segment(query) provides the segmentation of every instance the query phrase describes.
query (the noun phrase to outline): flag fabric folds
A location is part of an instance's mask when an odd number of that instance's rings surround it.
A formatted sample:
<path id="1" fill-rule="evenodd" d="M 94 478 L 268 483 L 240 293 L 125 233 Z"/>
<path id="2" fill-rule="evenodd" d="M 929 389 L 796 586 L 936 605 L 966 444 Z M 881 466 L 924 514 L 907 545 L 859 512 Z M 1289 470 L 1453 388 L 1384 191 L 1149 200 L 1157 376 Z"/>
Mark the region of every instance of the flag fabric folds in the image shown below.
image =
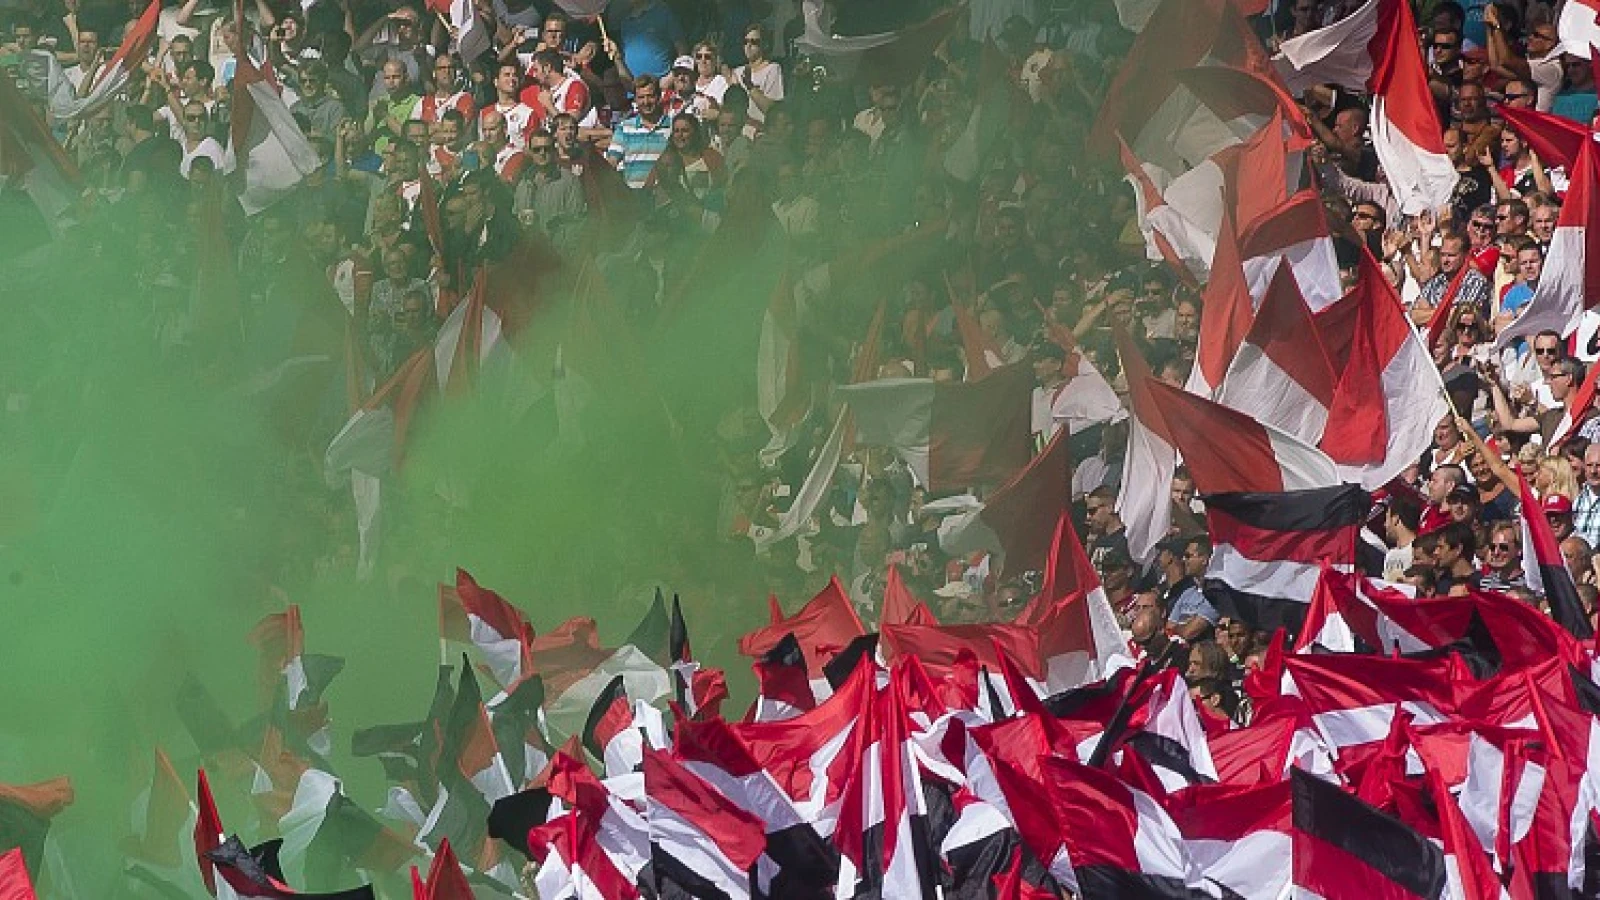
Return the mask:
<path id="1" fill-rule="evenodd" d="M 1374 148 L 1401 212 L 1410 215 L 1449 204 L 1458 176 L 1444 148 L 1438 113 L 1431 96 L 1410 4 L 1407 0 L 1369 0 L 1359 9 L 1333 24 L 1284 41 L 1274 62 L 1289 89 L 1297 93 L 1312 84 L 1331 83 L 1372 94 L 1370 125 Z"/>
<path id="2" fill-rule="evenodd" d="M 891 447 L 909 465 L 919 482 L 933 492 L 982 484 L 1001 485 L 1026 466 L 1031 457 L 1031 407 L 1032 373 L 1024 366 L 1007 366 L 976 382 L 948 384 L 917 378 L 888 379 L 843 386 L 837 391 L 854 412 L 857 445 Z"/>

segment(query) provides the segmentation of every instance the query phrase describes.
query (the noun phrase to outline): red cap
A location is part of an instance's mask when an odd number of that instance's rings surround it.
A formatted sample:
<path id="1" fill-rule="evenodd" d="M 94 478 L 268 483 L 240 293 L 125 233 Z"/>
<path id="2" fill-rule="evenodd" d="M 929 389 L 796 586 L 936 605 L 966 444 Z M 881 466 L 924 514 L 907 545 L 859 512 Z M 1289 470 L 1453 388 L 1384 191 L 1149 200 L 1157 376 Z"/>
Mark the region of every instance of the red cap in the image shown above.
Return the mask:
<path id="1" fill-rule="evenodd" d="M 1558 493 L 1551 493 L 1543 498 L 1540 505 L 1546 516 L 1557 515 L 1570 515 L 1573 511 L 1572 502 L 1565 496 Z"/>

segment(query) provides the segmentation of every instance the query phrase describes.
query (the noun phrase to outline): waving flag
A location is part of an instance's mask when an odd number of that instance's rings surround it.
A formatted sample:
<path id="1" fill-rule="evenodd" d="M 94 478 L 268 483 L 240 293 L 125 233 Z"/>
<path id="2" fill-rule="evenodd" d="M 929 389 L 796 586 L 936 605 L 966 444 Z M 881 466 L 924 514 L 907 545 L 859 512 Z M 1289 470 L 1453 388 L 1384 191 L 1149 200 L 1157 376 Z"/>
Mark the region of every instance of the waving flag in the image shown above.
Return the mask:
<path id="1" fill-rule="evenodd" d="M 1543 595 L 1549 603 L 1551 618 L 1580 640 L 1591 638 L 1596 634 L 1592 623 L 1583 606 L 1559 545 L 1538 501 L 1526 480 L 1519 476 L 1523 553 L 1523 567 L 1529 588 Z"/>
<path id="2" fill-rule="evenodd" d="M 1339 265 L 1319 193 L 1306 189 L 1295 194 L 1281 204 L 1251 220 L 1238 219 L 1240 253 L 1247 282 L 1255 307 L 1259 307 L 1281 263 L 1288 262 L 1301 296 L 1315 314 L 1338 302 L 1342 295 Z"/>
<path id="3" fill-rule="evenodd" d="M 1334 460 L 1343 479 L 1375 491 L 1413 463 L 1431 443 L 1433 429 L 1450 408 L 1441 382 L 1427 350 L 1419 343 L 1396 294 L 1372 256 L 1363 249 L 1357 285 L 1337 304 L 1318 317 L 1317 328 L 1328 342 L 1325 316 L 1339 311 L 1350 315 L 1348 347 L 1334 362 L 1338 380 L 1319 447 Z"/>
<path id="4" fill-rule="evenodd" d="M 988 496 L 977 509 L 945 518 L 939 529 L 940 546 L 948 554 L 955 556 L 981 551 L 1001 554 L 997 564 L 1002 575 L 1038 570 L 1043 566 L 1050 550 L 1051 530 L 1061 510 L 1066 508 L 1070 500 L 1070 478 L 1072 464 L 1068 429 L 1060 429 L 1040 453 L 1010 481 Z M 895 608 L 898 614 L 910 613 L 903 604 Z M 883 621 L 891 621 L 886 603 Z"/>
<path id="5" fill-rule="evenodd" d="M 1520 108 L 1497 104 L 1493 111 L 1537 154 L 1543 166 L 1572 168 L 1585 141 L 1594 141 L 1594 133 L 1587 125 L 1567 118 L 1529 108 Z"/>
<path id="6" fill-rule="evenodd" d="M 1237 352 L 1251 330 L 1255 316 L 1254 306 L 1240 255 L 1233 215 L 1225 213 L 1220 225 L 1209 279 L 1204 290 L 1195 363 L 1185 388 L 1192 393 L 1212 398 L 1220 386 Z"/>
<path id="7" fill-rule="evenodd" d="M 1204 164 L 1175 179 L 1159 167 L 1142 162 L 1119 138 L 1120 158 L 1134 192 L 1138 226 L 1145 240 L 1149 260 L 1165 260 L 1175 272 L 1188 279 L 1207 276 L 1216 252 L 1219 216 L 1223 214 L 1222 173 L 1215 165 Z"/>
<path id="8" fill-rule="evenodd" d="M 751 897 L 750 875 L 766 849 L 765 824 L 758 816 L 740 807 L 664 750 L 646 750 L 643 756 L 644 781 L 650 801 L 646 812 L 652 848 L 652 860 L 658 881 L 671 883 L 690 896 L 722 896 L 734 900 Z"/>
<path id="9" fill-rule="evenodd" d="M 1321 439 L 1334 398 L 1337 376 L 1313 325 L 1311 314 L 1296 285 L 1289 263 L 1283 259 L 1267 288 L 1247 335 L 1238 347 L 1215 398 L 1218 403 L 1247 413 L 1263 424 L 1270 425 L 1313 445 Z"/>
<path id="10" fill-rule="evenodd" d="M 529 673 L 523 671 L 525 648 L 532 639 L 532 632 L 523 613 L 493 590 L 480 586 L 465 570 L 457 569 L 455 587 L 439 585 L 439 609 L 441 637 L 476 646 L 497 682 L 501 687 L 511 687 Z"/>
<path id="11" fill-rule="evenodd" d="M 1231 0 L 1164 0 L 1139 34 L 1107 92 L 1089 138 L 1089 150 L 1108 159 L 1116 150 L 1116 135 L 1123 135 L 1139 159 L 1149 160 L 1169 172 L 1180 172 L 1198 164 L 1217 150 L 1248 137 L 1237 132 L 1207 108 L 1180 81 L 1179 74 L 1198 65 L 1213 64 L 1249 69 L 1265 66 L 1265 52 Z"/>
<path id="12" fill-rule="evenodd" d="M 92 85 L 80 96 L 72 99 L 69 105 L 52 109 L 52 115 L 59 119 L 71 120 L 84 118 L 90 113 L 105 106 L 123 92 L 135 71 L 145 64 L 150 54 L 151 46 L 157 36 L 157 28 L 161 5 L 159 0 L 153 0 L 129 29 L 112 58 L 96 72 Z"/>
<path id="13" fill-rule="evenodd" d="M 1085 900 L 1112 900 L 1123 897 L 1188 898 L 1203 890 L 1203 875 L 1189 854 L 1177 826 L 1154 798 L 1101 769 L 1063 758 L 1050 757 L 1040 761 L 1046 798 L 1070 822 L 1095 819 L 1097 828 L 1067 828 L 1063 836 L 1077 882 L 1071 888 Z"/>
<path id="14" fill-rule="evenodd" d="M 1207 880 L 1221 885 L 1243 897 L 1280 897 L 1291 876 L 1292 799 L 1287 781 L 1256 785 L 1196 785 L 1170 795 L 1163 804 L 1182 835 L 1186 851 Z"/>
<path id="15" fill-rule="evenodd" d="M 1325 897 L 1367 896 L 1399 898 L 1439 898 L 1445 895 L 1446 871 L 1443 851 L 1400 820 L 1374 809 L 1336 786 L 1297 769 L 1291 775 L 1293 802 L 1293 888 L 1310 896 Z"/>
<path id="16" fill-rule="evenodd" d="M 1588 233 L 1600 220 L 1600 148 L 1592 141 L 1584 141 L 1569 173 L 1571 179 L 1546 258 L 1544 269 L 1531 299 L 1519 317 L 1499 333 L 1495 346 L 1506 347 L 1519 337 L 1526 337 L 1548 328 L 1566 336 L 1575 327 L 1580 315 L 1600 301 L 1600 250 L 1590 249 L 1596 236 Z"/>
<path id="17" fill-rule="evenodd" d="M 1593 47 L 1600 44 L 1600 3 L 1595 0 L 1570 0 L 1562 8 L 1557 24 L 1558 48 L 1560 52 L 1587 59 L 1591 57 Z"/>
<path id="18" fill-rule="evenodd" d="M 232 86 L 231 132 L 224 159 L 226 171 L 241 173 L 239 201 L 247 215 L 254 215 L 284 198 L 305 177 L 317 169 L 321 161 L 294 119 L 281 95 L 281 88 L 245 54 L 239 54 Z"/>
<path id="19" fill-rule="evenodd" d="M 1157 543 L 1167 537 L 1172 522 L 1171 482 L 1177 467 L 1178 441 L 1174 427 L 1156 396 L 1157 382 L 1142 355 L 1123 329 L 1117 328 L 1114 333 L 1129 391 L 1129 401 L 1132 413 L 1122 479 L 1115 507 L 1124 524 L 1130 553 L 1134 559 L 1147 563 L 1153 558 Z M 1197 370 L 1202 366 L 1203 348 L 1197 356 Z"/>
<path id="20" fill-rule="evenodd" d="M 1408 0 L 1370 0 L 1337 23 L 1284 41 L 1274 61 L 1290 90 L 1298 93 L 1310 85 L 1331 83 L 1372 94 L 1370 127 L 1375 151 L 1402 213 L 1412 215 L 1449 204 L 1459 175 L 1444 150 L 1438 113 L 1428 87 L 1427 76 L 1417 38 L 1417 29 Z"/>
<path id="21" fill-rule="evenodd" d="M 44 846 L 51 819 L 74 801 L 73 785 L 67 778 L 61 777 L 38 783 L 22 785 L 0 784 L 0 852 L 19 849 L 28 867 L 37 872 L 43 860 Z"/>
<path id="22" fill-rule="evenodd" d="M 59 236 L 69 223 L 68 212 L 81 191 L 81 176 L 75 164 L 55 138 L 46 123 L 9 76 L 0 79 L 0 186 L 17 187 L 27 193 L 43 217 L 52 235 Z"/>
<path id="23" fill-rule="evenodd" d="M 784 618 L 777 609 L 772 624 L 742 636 L 739 641 L 739 652 L 748 657 L 760 657 L 768 653 L 792 634 L 803 653 L 808 676 L 821 695 L 827 696 L 826 682 L 818 683 L 823 677 L 823 665 L 830 656 L 842 650 L 866 632 L 842 584 L 834 577 L 816 596 L 792 616 Z"/>
<path id="24" fill-rule="evenodd" d="M 1357 485 L 1273 493 L 1234 492 L 1208 495 L 1206 514 L 1213 552 L 1205 578 L 1223 612 L 1266 630 L 1282 627 L 1299 630 L 1315 593 L 1323 565 L 1348 570 L 1354 566 L 1359 531 L 1370 507 L 1370 496 Z"/>
<path id="25" fill-rule="evenodd" d="M 1025 365 L 1003 367 L 978 382 L 947 384 L 919 378 L 886 379 L 840 387 L 837 392 L 853 410 L 858 446 L 891 447 L 907 464 L 920 483 L 934 492 L 983 484 L 1001 485 L 1023 469 L 1032 457 L 1031 430 L 1032 373 Z"/>

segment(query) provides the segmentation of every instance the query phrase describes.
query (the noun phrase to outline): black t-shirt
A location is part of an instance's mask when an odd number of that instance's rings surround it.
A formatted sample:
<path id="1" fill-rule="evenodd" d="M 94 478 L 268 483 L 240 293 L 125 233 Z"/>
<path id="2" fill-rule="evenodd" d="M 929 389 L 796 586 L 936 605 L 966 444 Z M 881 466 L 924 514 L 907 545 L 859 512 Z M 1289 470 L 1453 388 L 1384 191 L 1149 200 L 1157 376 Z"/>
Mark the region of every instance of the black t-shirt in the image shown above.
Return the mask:
<path id="1" fill-rule="evenodd" d="M 1457 219 L 1463 221 L 1469 218 L 1473 210 L 1491 201 L 1493 196 L 1491 175 L 1485 167 L 1475 164 L 1469 168 L 1459 172 L 1459 179 L 1451 199 L 1451 204 Z"/>
<path id="2" fill-rule="evenodd" d="M 1097 569 L 1101 568 L 1105 556 L 1114 551 L 1126 558 L 1130 558 L 1128 542 L 1125 527 L 1111 534 L 1094 538 L 1090 541 L 1089 553 L 1091 562 Z"/>
<path id="3" fill-rule="evenodd" d="M 122 173 L 125 182 L 134 172 L 141 172 L 151 187 L 181 181 L 179 169 L 184 153 L 179 143 L 166 134 L 157 134 L 146 139 L 129 150 L 123 160 Z"/>

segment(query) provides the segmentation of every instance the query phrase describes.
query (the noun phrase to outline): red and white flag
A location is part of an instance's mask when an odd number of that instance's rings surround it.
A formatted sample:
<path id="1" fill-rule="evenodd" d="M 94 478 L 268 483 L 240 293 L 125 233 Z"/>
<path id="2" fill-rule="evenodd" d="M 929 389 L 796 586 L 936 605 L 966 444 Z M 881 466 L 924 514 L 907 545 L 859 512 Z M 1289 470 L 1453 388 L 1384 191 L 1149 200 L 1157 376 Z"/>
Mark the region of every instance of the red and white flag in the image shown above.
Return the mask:
<path id="1" fill-rule="evenodd" d="M 854 413 L 857 446 L 890 447 L 907 463 L 920 484 L 935 492 L 984 484 L 1001 485 L 1024 468 L 1032 457 L 1031 428 L 1033 373 L 1025 366 L 1007 366 L 976 382 L 951 384 L 920 378 L 887 379 L 839 387 L 838 392 Z"/>
<path id="2" fill-rule="evenodd" d="M 27 193 L 40 212 L 52 234 L 59 237 L 69 223 L 68 212 L 81 192 L 81 176 L 75 164 L 52 134 L 48 125 L 10 77 L 0 78 L 0 186 L 18 188 Z"/>
<path id="3" fill-rule="evenodd" d="M 742 808 L 680 762 L 673 754 L 660 750 L 646 750 L 643 756 L 643 774 L 647 800 L 646 811 L 653 862 L 659 883 L 675 884 L 690 896 L 724 896 L 734 900 L 751 897 L 751 874 L 766 848 L 765 824 L 758 816 Z"/>
<path id="4" fill-rule="evenodd" d="M 1586 612 L 1558 541 L 1528 482 L 1519 475 L 1519 497 L 1523 552 L 1522 564 L 1528 587 L 1543 596 L 1548 604 L 1551 618 L 1575 637 L 1582 639 L 1591 638 L 1596 634 L 1590 616 Z"/>
<path id="5" fill-rule="evenodd" d="M 1399 298 L 1370 254 L 1363 251 L 1357 283 L 1343 300 L 1317 317 L 1317 329 L 1339 375 L 1333 401 L 1319 447 L 1334 460 L 1343 478 L 1375 491 L 1413 463 L 1431 443 L 1433 429 L 1450 408 L 1436 369 L 1406 316 Z M 1335 317 L 1349 324 L 1348 339 L 1330 332 Z"/>
<path id="6" fill-rule="evenodd" d="M 1342 484 L 1336 468 L 1326 454 L 1302 440 L 1240 412 L 1154 380 L 1148 380 L 1149 393 L 1171 435 L 1176 450 L 1180 451 L 1199 491 L 1208 494 L 1239 492 L 1276 493 L 1333 487 Z"/>
<path id="7" fill-rule="evenodd" d="M 1134 43 L 1106 95 L 1088 142 L 1091 151 L 1109 159 L 1116 151 L 1117 134 L 1123 136 L 1137 156 L 1175 174 L 1186 171 L 1220 149 L 1249 137 L 1250 131 L 1239 132 L 1201 103 L 1179 80 L 1179 74 L 1198 65 L 1214 64 L 1249 69 L 1265 66 L 1265 51 L 1231 0 L 1164 0 Z"/>
<path id="8" fill-rule="evenodd" d="M 1413 660 L 1351 654 L 1301 654 L 1284 658 L 1286 679 L 1292 680 L 1293 692 L 1303 700 L 1317 728 L 1329 746 L 1338 752 L 1350 747 L 1382 741 L 1388 736 L 1397 709 L 1404 709 L 1420 727 L 1446 721 L 1455 713 L 1454 669 L 1447 660 Z"/>
<path id="9" fill-rule="evenodd" d="M 1287 262 L 1292 271 L 1300 293 L 1313 312 L 1319 312 L 1335 303 L 1343 296 L 1337 255 L 1325 217 L 1320 195 L 1314 191 L 1299 191 L 1283 203 L 1252 220 L 1238 220 L 1240 255 L 1251 297 L 1258 308 L 1280 264 Z"/>
<path id="10" fill-rule="evenodd" d="M 247 215 L 255 215 L 283 198 L 320 165 L 321 161 L 294 119 L 281 95 L 281 87 L 245 54 L 237 56 L 237 67 L 232 84 L 232 103 L 230 139 L 224 158 L 226 172 L 242 172 L 239 201 Z"/>
<path id="11" fill-rule="evenodd" d="M 1037 632 L 1045 690 L 1053 692 L 1076 687 L 1089 681 L 1109 677 L 1118 656 L 1126 653 L 1124 637 L 1103 587 L 1071 523 L 1070 515 L 1063 509 L 1056 524 L 1039 594 L 1019 612 L 1014 622 Z"/>
<path id="12" fill-rule="evenodd" d="M 1248 413 L 1261 423 L 1273 426 L 1311 445 L 1321 440 L 1334 398 L 1337 376 L 1313 325 L 1311 313 L 1299 291 L 1287 260 L 1282 260 L 1268 286 L 1244 341 L 1239 345 L 1215 398 L 1219 404 Z"/>
<path id="13" fill-rule="evenodd" d="M 1163 799 L 1163 804 L 1181 833 L 1186 851 L 1207 880 L 1221 885 L 1243 897 L 1280 897 L 1291 878 L 1292 801 L 1288 781 L 1257 785 L 1205 784 L 1190 786 Z"/>
<path id="14" fill-rule="evenodd" d="M 1595 140 L 1594 132 L 1585 124 L 1560 116 L 1530 108 L 1519 108 L 1496 104 L 1494 111 L 1538 156 L 1542 165 L 1549 167 L 1563 167 L 1570 170 L 1584 142 Z M 1568 3 L 1569 9 L 1579 3 Z"/>
<path id="15" fill-rule="evenodd" d="M 1312 85 L 1331 83 L 1372 94 L 1370 126 L 1374 149 L 1401 212 L 1411 215 L 1449 205 L 1459 175 L 1444 149 L 1438 113 L 1428 83 L 1409 0 L 1371 0 L 1337 23 L 1282 42 L 1274 60 L 1289 89 L 1297 93 Z"/>
<path id="16" fill-rule="evenodd" d="M 481 586 L 465 570 L 457 569 L 455 587 L 441 584 L 439 588 L 439 613 L 441 638 L 470 644 L 476 647 L 500 688 L 510 688 L 532 672 L 524 671 L 527 647 L 532 638 L 532 631 L 523 613 L 496 592 Z"/>
<path id="17" fill-rule="evenodd" d="M 412 867 L 413 883 L 413 900 L 473 900 L 474 894 L 452 846 L 447 839 L 442 842 L 431 863 L 426 879 L 422 877 L 416 868 Z"/>
<path id="18" fill-rule="evenodd" d="M 1154 387 L 1157 383 L 1147 363 L 1127 334 L 1120 328 L 1114 332 L 1129 393 L 1129 401 L 1132 413 L 1123 476 L 1116 502 L 1116 509 L 1125 526 L 1130 553 L 1134 559 L 1147 563 L 1152 557 L 1157 543 L 1167 537 L 1171 526 L 1172 508 L 1170 486 L 1177 467 L 1177 440 L 1161 404 L 1155 398 Z"/>
<path id="19" fill-rule="evenodd" d="M 1504 348 L 1514 340 L 1549 329 L 1568 336 L 1576 326 L 1581 314 L 1600 302 L 1600 249 L 1592 246 L 1600 237 L 1600 231 L 1591 235 L 1591 229 L 1600 226 L 1600 148 L 1592 141 L 1583 141 L 1570 172 L 1570 184 L 1560 212 L 1542 273 L 1532 298 L 1517 319 L 1500 332 L 1495 345 Z"/>
<path id="20" fill-rule="evenodd" d="M 532 639 L 529 648 L 533 670 L 543 681 L 547 698 L 544 707 L 546 728 L 554 744 L 579 735 L 597 699 L 608 684 L 619 675 L 624 678 L 627 695 L 651 704 L 671 693 L 671 679 L 666 670 L 643 650 L 629 643 L 613 649 L 600 646 L 595 620 L 584 617 L 576 617 Z"/>
<path id="21" fill-rule="evenodd" d="M 1156 799 L 1105 770 L 1053 755 L 1040 761 L 1042 795 L 1067 824 L 1095 820 L 1095 828 L 1067 827 L 1062 836 L 1076 882 L 1067 886 L 1079 896 L 1088 898 L 1134 896 L 1161 898 L 1189 897 L 1206 894 L 1204 876 L 1188 852 L 1180 830 Z M 1036 846 L 1029 844 L 1042 859 L 1050 846 Z"/>
<path id="22" fill-rule="evenodd" d="M 835 578 L 793 616 L 783 617 L 774 600 L 772 621 L 766 626 L 746 634 L 739 639 L 739 652 L 748 657 L 761 657 L 768 653 L 790 634 L 795 637 L 803 653 L 807 671 L 815 693 L 822 697 L 827 696 L 829 690 L 823 669 L 825 663 L 835 654 L 845 649 L 855 639 L 867 633 L 842 584 Z"/>
<path id="23" fill-rule="evenodd" d="M 161 4 L 158 0 L 153 0 L 129 29 L 112 58 L 96 72 L 93 83 L 81 96 L 74 99 L 68 108 L 51 110 L 59 119 L 80 119 L 115 99 L 126 87 L 134 72 L 146 62 L 156 36 Z"/>
<path id="24" fill-rule="evenodd" d="M 1216 248 L 1219 218 L 1224 206 L 1222 195 L 1223 172 L 1209 160 L 1175 178 L 1159 166 L 1141 161 L 1119 137 L 1120 157 L 1134 194 L 1138 227 L 1145 240 L 1148 258 L 1153 261 L 1165 260 L 1178 274 L 1199 278 L 1207 277 Z"/>
<path id="25" fill-rule="evenodd" d="M 1563 6 L 1557 22 L 1558 51 L 1587 59 L 1591 57 L 1592 48 L 1600 43 L 1600 3 L 1595 0 L 1569 0 Z"/>
<path id="26" fill-rule="evenodd" d="M 1187 391 L 1212 398 L 1216 389 L 1221 385 L 1231 363 L 1250 330 L 1254 319 L 1254 307 L 1242 263 L 1233 217 L 1225 213 L 1220 225 L 1209 279 L 1204 290 L 1195 362 L 1186 386 Z"/>
<path id="27" fill-rule="evenodd" d="M 1066 508 L 1070 500 L 1071 459 L 1068 429 L 1060 429 L 1042 451 L 1016 477 L 986 498 L 978 508 L 946 518 L 939 528 L 940 547 L 953 557 L 981 551 L 1000 554 L 998 569 L 1002 575 L 1041 569 L 1050 551 L 1051 530 L 1061 510 Z"/>

